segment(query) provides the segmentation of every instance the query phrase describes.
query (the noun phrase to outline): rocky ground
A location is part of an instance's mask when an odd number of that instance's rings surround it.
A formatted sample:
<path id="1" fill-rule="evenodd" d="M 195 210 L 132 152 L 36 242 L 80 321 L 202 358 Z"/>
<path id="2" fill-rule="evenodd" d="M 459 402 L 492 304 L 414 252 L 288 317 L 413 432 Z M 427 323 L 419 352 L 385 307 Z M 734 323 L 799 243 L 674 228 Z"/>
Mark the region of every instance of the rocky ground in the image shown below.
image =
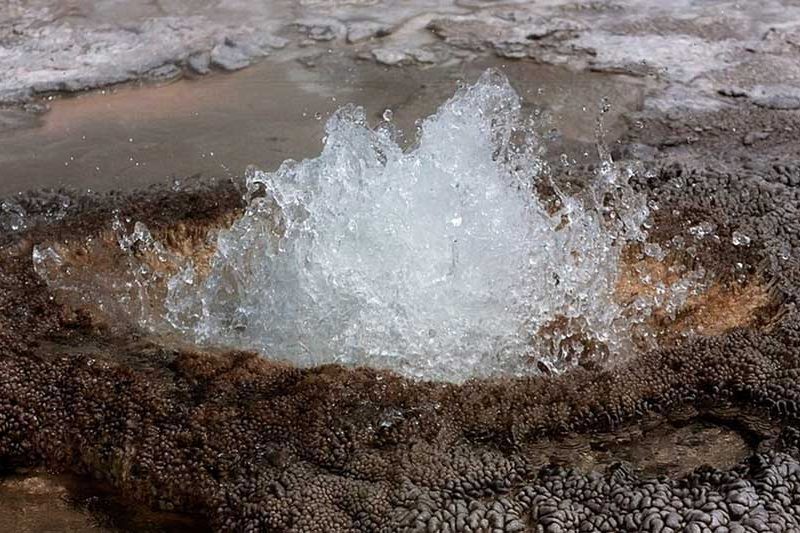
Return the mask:
<path id="1" fill-rule="evenodd" d="M 387 4 L 378 0 L 275 2 L 253 3 L 224 0 L 191 2 L 157 0 L 139 3 L 73 0 L 56 4 L 38 0 L 12 0 L 0 12 L 0 64 L 5 74 L 0 85 L 0 103 L 30 102 L 39 94 L 81 91 L 141 79 L 165 80 L 188 74 L 204 75 L 214 70 L 235 71 L 267 58 L 313 63 L 316 56 L 334 53 L 387 65 L 438 65 L 469 60 L 486 54 L 604 72 L 657 77 L 670 86 L 648 102 L 650 107 L 704 110 L 722 108 L 733 99 L 743 98 L 768 109 L 798 109 L 800 101 L 796 86 L 797 68 L 796 56 L 800 42 L 800 7 L 790 0 L 749 3 L 720 0 L 706 2 L 641 0 L 574 2 L 555 0 L 545 2 L 417 1 Z"/>
<path id="2" fill-rule="evenodd" d="M 0 10 L 0 95 L 6 132 L 46 128 L 49 107 L 71 102 L 45 97 L 125 82 L 207 76 L 199 84 L 224 76 L 216 71 L 279 66 L 289 73 L 366 71 L 391 73 L 384 80 L 411 79 L 408 94 L 428 86 L 416 73 L 469 73 L 467 65 L 506 64 L 513 82 L 551 63 L 583 80 L 616 80 L 637 97 L 619 98 L 610 138 L 616 158 L 633 158 L 646 163 L 636 185 L 659 206 L 650 238 L 664 244 L 678 237 L 695 243 L 686 259 L 715 273 L 719 289 L 685 319 L 712 325 L 710 334 L 679 339 L 614 369 L 580 368 L 564 375 L 448 385 L 414 382 L 380 371 L 330 366 L 299 371 L 249 354 L 206 353 L 113 328 L 59 301 L 33 272 L 30 249 L 38 242 L 101 236 L 113 212 L 149 221 L 153 231 L 194 242 L 241 207 L 240 193 L 231 181 L 112 195 L 26 193 L 3 202 L 0 225 L 0 465 L 18 472 L 0 485 L 12 524 L 42 529 L 29 515 L 47 496 L 81 493 L 66 481 L 23 466 L 93 476 L 122 501 L 189 516 L 190 526 L 171 515 L 99 524 L 105 528 L 170 530 L 208 524 L 216 530 L 339 531 L 800 531 L 800 426 L 798 419 L 800 357 L 800 146 L 795 139 L 800 127 L 800 6 L 789 0 L 745 3 L 670 1 L 492 3 L 354 2 L 247 3 L 214 1 L 188 4 L 161 0 L 130 7 L 116 2 L 11 2 Z M 576 126 L 558 150 L 579 153 L 592 143 L 593 119 L 586 132 Z M 108 514 L 72 504 L 73 515 L 61 517 L 62 530 Z M 690 230 L 703 223 L 715 226 L 707 236 Z M 755 306 L 740 295 L 765 294 Z M 605 90 L 585 102 L 595 110 Z"/>

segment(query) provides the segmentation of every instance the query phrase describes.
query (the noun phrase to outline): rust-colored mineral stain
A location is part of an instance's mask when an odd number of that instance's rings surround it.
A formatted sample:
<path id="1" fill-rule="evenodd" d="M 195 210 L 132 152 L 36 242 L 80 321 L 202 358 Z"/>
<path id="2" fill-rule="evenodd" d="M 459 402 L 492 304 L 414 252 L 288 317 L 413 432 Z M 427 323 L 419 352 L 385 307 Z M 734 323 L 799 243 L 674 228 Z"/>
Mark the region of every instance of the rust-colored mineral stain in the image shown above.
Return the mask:
<path id="1" fill-rule="evenodd" d="M 684 309 L 675 322 L 675 326 L 678 331 L 695 331 L 700 334 L 707 335 L 719 335 L 735 328 L 753 326 L 763 318 L 763 310 L 771 305 L 772 301 L 770 293 L 763 285 L 755 282 L 745 285 L 729 285 L 717 284 L 713 285 L 701 294 L 690 298 Z"/>
<path id="2" fill-rule="evenodd" d="M 672 319 L 663 309 L 655 309 L 648 321 L 658 333 L 661 341 L 669 342 L 691 333 L 709 336 L 720 335 L 739 327 L 751 327 L 764 323 L 765 312 L 773 303 L 773 298 L 767 284 L 755 277 L 744 283 L 714 279 L 697 293 L 689 296 Z M 622 263 L 623 269 L 618 281 L 616 292 L 619 302 L 626 303 L 640 296 L 650 297 L 655 296 L 658 284 L 670 285 L 680 280 L 679 271 L 669 259 L 657 261 L 651 257 L 637 261 L 628 260 Z M 643 280 L 644 276 L 650 279 L 646 284 Z"/>
<path id="3" fill-rule="evenodd" d="M 46 278 L 56 280 L 56 293 L 60 302 L 73 310 L 80 309 L 91 317 L 92 323 L 99 325 L 127 320 L 126 316 L 117 316 L 114 305 L 103 305 L 107 301 L 116 297 L 112 294 L 102 294 L 103 290 L 93 280 L 100 279 L 112 286 L 124 287 L 131 275 L 130 255 L 121 249 L 119 243 L 120 235 L 112 229 L 102 229 L 93 237 L 82 236 L 74 240 L 45 242 L 37 244 L 41 248 L 51 247 L 61 256 L 62 264 L 47 266 Z M 166 280 L 178 273 L 186 260 L 190 261 L 196 274 L 202 277 L 207 274 L 216 249 L 214 233 L 231 225 L 240 214 L 238 210 L 222 212 L 215 217 L 198 221 L 179 221 L 170 226 L 152 228 L 151 236 L 165 247 L 166 254 L 160 254 L 150 249 L 134 247 L 133 253 L 137 261 L 159 277 L 162 282 L 148 284 L 146 304 L 151 308 L 161 309 L 167 291 Z M 83 287 L 82 291 L 64 291 L 65 287 Z M 86 296 L 92 291 L 91 297 Z"/>

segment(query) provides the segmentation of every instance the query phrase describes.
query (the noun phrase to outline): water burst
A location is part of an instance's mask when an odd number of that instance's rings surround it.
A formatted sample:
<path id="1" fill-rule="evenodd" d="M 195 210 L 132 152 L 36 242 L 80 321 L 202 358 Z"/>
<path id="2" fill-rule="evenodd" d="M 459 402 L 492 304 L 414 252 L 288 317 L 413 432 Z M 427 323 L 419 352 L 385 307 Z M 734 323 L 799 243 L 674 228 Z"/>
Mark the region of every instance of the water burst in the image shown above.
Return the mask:
<path id="1" fill-rule="evenodd" d="M 370 128 L 361 107 L 344 106 L 327 122 L 325 146 L 319 157 L 301 162 L 287 161 L 275 172 L 251 171 L 247 178 L 247 211 L 233 226 L 220 232 L 208 275 L 202 277 L 190 263 L 170 280 L 165 307 L 169 324 L 198 341 L 257 349 L 268 356 L 308 366 L 327 362 L 388 367 L 413 376 L 459 381 L 473 376 L 530 373 L 540 366 L 561 370 L 589 352 L 615 354 L 630 347 L 631 318 L 614 298 L 621 253 L 628 243 L 645 239 L 642 224 L 649 214 L 643 197 L 636 195 L 603 149 L 599 172 L 580 197 L 564 195 L 548 177 L 533 127 L 521 112 L 520 98 L 502 75 L 489 71 L 473 86 L 464 87 L 422 124 L 417 144 L 406 152 L 396 143 L 390 124 Z M 537 192 L 544 183 L 554 192 L 548 199 Z"/>

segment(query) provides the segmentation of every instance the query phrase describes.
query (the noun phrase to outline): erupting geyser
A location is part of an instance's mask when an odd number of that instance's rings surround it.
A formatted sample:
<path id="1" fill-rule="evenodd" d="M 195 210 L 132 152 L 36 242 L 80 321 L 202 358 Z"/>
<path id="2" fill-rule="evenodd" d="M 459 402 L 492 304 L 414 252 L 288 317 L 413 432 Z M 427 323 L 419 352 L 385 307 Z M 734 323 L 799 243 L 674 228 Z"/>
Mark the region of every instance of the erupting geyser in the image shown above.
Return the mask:
<path id="1" fill-rule="evenodd" d="M 647 324 L 654 311 L 670 317 L 695 290 L 699 273 L 668 267 L 670 275 L 662 279 L 642 269 L 623 279 L 646 290 L 620 291 L 628 250 L 657 262 L 666 254 L 657 244 L 644 242 L 648 209 L 644 195 L 637 194 L 627 182 L 632 172 L 617 167 L 599 141 L 600 164 L 577 192 L 563 193 L 544 159 L 532 121 L 521 113 L 520 98 L 502 75 L 489 70 L 475 85 L 463 88 L 423 123 L 415 146 L 403 151 L 390 124 L 369 128 L 362 108 L 345 106 L 329 120 L 322 155 L 302 162 L 287 161 L 275 172 L 249 171 L 244 215 L 217 232 L 198 257 L 157 240 L 142 220 L 112 220 L 116 259 L 108 257 L 101 239 L 87 240 L 76 257 L 57 244 L 34 247 L 35 270 L 55 289 L 70 290 L 84 304 L 106 315 L 123 314 L 153 332 L 177 331 L 195 342 L 255 349 L 267 356 L 306 366 L 329 362 L 390 368 L 411 376 L 456 381 L 479 376 L 528 374 L 544 368 L 558 372 L 582 361 L 618 362 L 637 349 L 652 347 L 655 333 Z M 118 273 L 103 275 L 97 267 L 116 262 Z"/>
<path id="2" fill-rule="evenodd" d="M 243 217 L 219 235 L 209 274 L 201 279 L 191 263 L 169 282 L 166 319 L 175 327 L 199 341 L 258 349 L 266 355 L 305 365 L 333 362 L 390 367 L 414 376 L 458 381 L 473 376 L 532 372 L 538 362 L 558 369 L 592 344 L 614 354 L 630 343 L 631 319 L 614 299 L 621 251 L 630 240 L 643 240 L 642 224 L 648 215 L 644 200 L 630 190 L 626 178 L 604 153 L 601 168 L 580 199 L 557 193 L 557 200 L 544 205 L 535 188 L 547 177 L 533 130 L 521 114 L 520 98 L 501 74 L 489 71 L 473 86 L 463 88 L 422 124 L 417 144 L 406 152 L 396 143 L 390 127 L 369 128 L 362 108 L 346 106 L 329 119 L 324 150 L 318 158 L 301 162 L 287 161 L 274 173 L 252 170 L 247 178 L 247 210 Z"/>

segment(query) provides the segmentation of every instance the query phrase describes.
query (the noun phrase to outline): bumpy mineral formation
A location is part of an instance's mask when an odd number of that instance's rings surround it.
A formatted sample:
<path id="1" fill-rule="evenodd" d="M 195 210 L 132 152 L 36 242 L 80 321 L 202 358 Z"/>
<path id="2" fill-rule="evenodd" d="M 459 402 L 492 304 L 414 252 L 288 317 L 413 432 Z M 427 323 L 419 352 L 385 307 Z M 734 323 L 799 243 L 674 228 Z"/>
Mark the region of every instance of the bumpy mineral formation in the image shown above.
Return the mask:
<path id="1" fill-rule="evenodd" d="M 385 371 L 329 365 L 303 370 L 243 352 L 200 351 L 97 321 L 90 311 L 77 309 L 57 298 L 32 268 L 32 247 L 43 242 L 85 243 L 87 237 L 103 240 L 109 219 L 148 220 L 150 231 L 175 247 L 201 251 L 208 234 L 241 210 L 241 192 L 230 184 L 180 191 L 152 191 L 127 198 L 30 197 L 18 201 L 29 217 L 27 227 L 4 232 L 0 254 L 0 462 L 7 466 L 35 464 L 102 477 L 129 498 L 165 509 L 199 513 L 220 531 L 615 531 L 696 532 L 792 531 L 800 529 L 800 380 L 800 314 L 795 306 L 800 290 L 800 167 L 787 155 L 748 163 L 720 157 L 693 164 L 677 162 L 665 148 L 663 161 L 636 185 L 659 205 L 650 241 L 684 240 L 685 258 L 717 276 L 717 291 L 665 325 L 667 343 L 613 368 L 582 365 L 561 375 L 475 380 L 458 385 L 416 381 Z M 657 437 L 689 429 L 687 456 L 662 463 Z M 725 149 L 726 136 L 704 138 L 706 154 Z M 686 326 L 696 335 L 668 335 Z M 782 146 L 791 154 L 791 138 Z"/>

